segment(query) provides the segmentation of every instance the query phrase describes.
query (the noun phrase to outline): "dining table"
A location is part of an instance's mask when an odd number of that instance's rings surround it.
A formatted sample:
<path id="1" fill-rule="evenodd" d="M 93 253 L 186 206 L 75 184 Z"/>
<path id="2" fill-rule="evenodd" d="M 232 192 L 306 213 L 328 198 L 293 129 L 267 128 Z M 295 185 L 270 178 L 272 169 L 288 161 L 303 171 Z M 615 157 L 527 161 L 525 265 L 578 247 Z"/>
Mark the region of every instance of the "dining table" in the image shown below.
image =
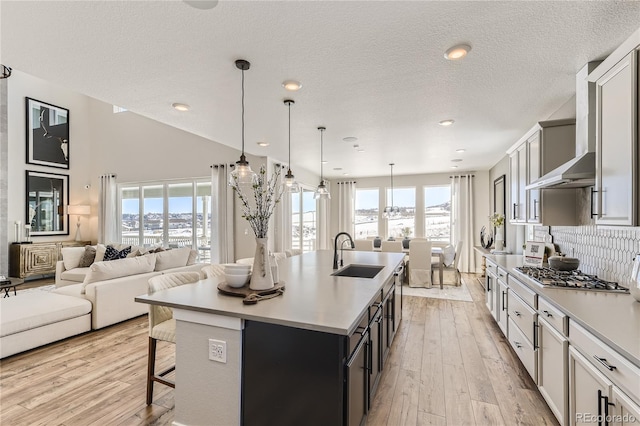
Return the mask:
<path id="1" fill-rule="evenodd" d="M 443 289 L 444 262 L 444 256 L 443 247 L 437 246 L 432 246 L 431 251 L 431 257 L 438 257 L 439 261 L 438 263 L 439 277 L 440 289 Z M 403 253 L 409 254 L 409 249 L 402 248 Z M 381 248 L 374 248 L 373 251 L 381 252 Z"/>

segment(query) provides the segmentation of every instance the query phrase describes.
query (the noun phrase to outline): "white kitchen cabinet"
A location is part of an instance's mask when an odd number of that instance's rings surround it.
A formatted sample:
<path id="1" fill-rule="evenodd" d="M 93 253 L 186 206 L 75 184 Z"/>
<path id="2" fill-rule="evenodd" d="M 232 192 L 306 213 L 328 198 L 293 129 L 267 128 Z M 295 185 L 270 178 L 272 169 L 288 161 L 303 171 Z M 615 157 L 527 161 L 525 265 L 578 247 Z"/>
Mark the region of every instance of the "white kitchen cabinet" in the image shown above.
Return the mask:
<path id="1" fill-rule="evenodd" d="M 609 412 L 613 411 L 612 420 L 611 424 L 617 426 L 639 425 L 640 421 L 640 405 L 637 404 L 615 386 L 612 386 L 612 403 L 614 404 L 613 409 Z"/>
<path id="2" fill-rule="evenodd" d="M 533 127 L 515 144 L 507 152 L 510 157 L 510 183 L 511 193 L 510 222 L 516 224 L 540 224 L 554 226 L 562 225 L 567 226 L 578 224 L 576 205 L 576 189 L 525 189 L 529 184 L 575 157 L 575 119 L 564 119 L 539 122 Z"/>
<path id="3" fill-rule="evenodd" d="M 603 225 L 619 225 L 636 226 L 638 222 L 638 154 L 638 50 L 633 50 L 596 80 L 596 194 L 595 207 L 596 223 Z M 599 66 L 593 73 L 602 73 Z M 604 62 L 601 66 L 608 66 Z"/>
<path id="4" fill-rule="evenodd" d="M 510 181 L 511 203 L 509 217 L 511 223 L 526 223 L 526 192 L 525 188 L 526 184 L 526 172 L 527 174 L 526 163 L 527 159 L 526 152 L 526 145 L 523 144 L 510 154 Z"/>
<path id="5" fill-rule="evenodd" d="M 506 337 L 508 334 L 508 308 L 507 304 L 508 292 L 508 287 L 502 280 L 498 279 L 497 281 L 496 298 L 496 302 L 497 322 L 501 330 Z"/>
<path id="6" fill-rule="evenodd" d="M 571 345 L 569 348 L 569 423 L 571 426 L 583 424 L 588 425 L 598 424 L 597 415 L 603 415 L 612 407 L 607 405 L 611 399 L 612 383 L 603 375 L 584 357 Z"/>
<path id="7" fill-rule="evenodd" d="M 538 387 L 543 397 L 558 420 L 561 425 L 568 425 L 568 369 L 567 365 L 568 349 L 568 339 L 556 330 L 553 325 L 548 322 L 539 315 L 538 318 Z"/>

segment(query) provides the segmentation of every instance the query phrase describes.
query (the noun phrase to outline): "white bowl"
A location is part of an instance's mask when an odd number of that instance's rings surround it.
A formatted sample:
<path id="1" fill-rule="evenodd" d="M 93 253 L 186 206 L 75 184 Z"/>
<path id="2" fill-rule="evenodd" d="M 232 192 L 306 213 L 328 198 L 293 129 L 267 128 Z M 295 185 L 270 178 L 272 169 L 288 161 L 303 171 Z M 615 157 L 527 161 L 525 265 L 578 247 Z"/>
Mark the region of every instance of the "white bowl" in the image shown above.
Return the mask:
<path id="1" fill-rule="evenodd" d="M 249 282 L 251 276 L 250 274 L 238 275 L 233 275 L 225 274 L 225 281 L 230 287 L 237 288 L 243 287 L 245 285 Z"/>
<path id="2" fill-rule="evenodd" d="M 223 265 L 225 272 L 247 272 L 251 270 L 251 265 L 235 264 L 225 264 Z"/>

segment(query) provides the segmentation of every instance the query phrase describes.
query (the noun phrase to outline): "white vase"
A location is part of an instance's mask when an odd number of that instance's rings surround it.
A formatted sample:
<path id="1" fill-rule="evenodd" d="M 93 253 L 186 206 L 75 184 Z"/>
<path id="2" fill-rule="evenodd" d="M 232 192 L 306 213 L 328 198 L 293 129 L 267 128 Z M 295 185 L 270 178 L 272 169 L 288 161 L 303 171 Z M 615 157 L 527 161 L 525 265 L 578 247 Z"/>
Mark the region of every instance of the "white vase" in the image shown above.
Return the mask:
<path id="1" fill-rule="evenodd" d="M 504 246 L 502 229 L 500 228 L 496 228 L 496 233 L 495 237 L 494 246 L 496 251 L 502 251 L 504 250 Z"/>
<path id="2" fill-rule="evenodd" d="M 274 284 L 270 264 L 268 246 L 268 238 L 256 238 L 256 248 L 251 278 L 249 288 L 252 290 L 267 290 L 273 288 Z"/>

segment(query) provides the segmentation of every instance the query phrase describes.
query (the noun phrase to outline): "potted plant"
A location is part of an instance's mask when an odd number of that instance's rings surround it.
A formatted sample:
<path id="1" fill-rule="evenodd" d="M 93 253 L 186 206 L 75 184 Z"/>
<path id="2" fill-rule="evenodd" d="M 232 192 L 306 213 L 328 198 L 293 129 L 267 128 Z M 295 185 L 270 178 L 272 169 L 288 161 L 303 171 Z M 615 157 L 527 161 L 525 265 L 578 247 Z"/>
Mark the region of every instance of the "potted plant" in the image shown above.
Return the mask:
<path id="1" fill-rule="evenodd" d="M 495 249 L 498 251 L 502 251 L 504 248 L 503 234 L 502 227 L 504 223 L 505 217 L 502 213 L 495 213 L 488 217 L 492 225 L 495 229 Z"/>
<path id="2" fill-rule="evenodd" d="M 401 233 L 403 236 L 402 244 L 404 249 L 408 249 L 409 248 L 409 244 L 411 232 L 411 228 L 407 226 L 408 227 L 405 227 L 401 228 Z"/>

